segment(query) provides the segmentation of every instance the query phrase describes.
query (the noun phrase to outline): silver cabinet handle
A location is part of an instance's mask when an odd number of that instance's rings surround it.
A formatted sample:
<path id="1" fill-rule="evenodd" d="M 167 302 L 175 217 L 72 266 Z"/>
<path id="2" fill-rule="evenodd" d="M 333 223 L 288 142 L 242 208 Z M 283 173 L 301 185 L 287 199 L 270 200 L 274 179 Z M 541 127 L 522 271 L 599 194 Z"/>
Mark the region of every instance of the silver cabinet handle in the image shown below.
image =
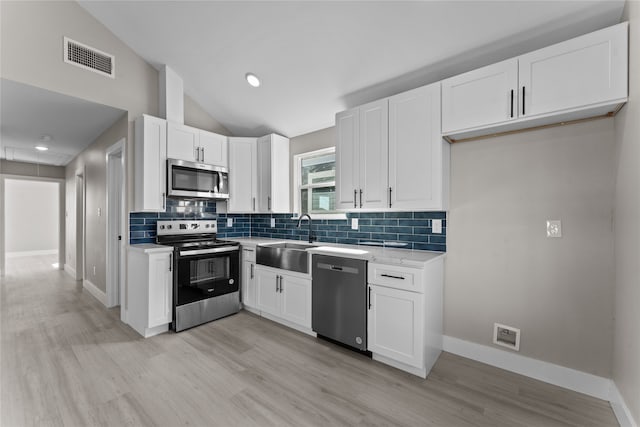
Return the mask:
<path id="1" fill-rule="evenodd" d="M 360 207 L 361 209 L 363 205 L 362 201 L 362 197 L 363 191 L 361 188 L 359 192 L 360 198 Z"/>
<path id="2" fill-rule="evenodd" d="M 199 161 L 199 147 L 195 147 L 195 160 L 198 161 Z"/>
<path id="3" fill-rule="evenodd" d="M 283 291 L 283 287 L 282 283 L 283 277 L 281 276 L 279 276 L 280 288 L 280 293 L 284 292 Z"/>
<path id="4" fill-rule="evenodd" d="M 271 198 L 272 197 L 268 196 L 268 211 L 272 210 L 271 209 Z"/>
<path id="5" fill-rule="evenodd" d="M 522 89 L 522 114 L 524 117 L 525 113 L 525 86 L 523 86 Z"/>
<path id="6" fill-rule="evenodd" d="M 254 196 L 252 199 L 252 210 L 255 211 L 256 198 Z"/>
<path id="7" fill-rule="evenodd" d="M 389 208 L 393 207 L 392 206 L 392 187 L 389 187 Z"/>
<path id="8" fill-rule="evenodd" d="M 254 249 L 243 248 L 243 251 L 252 252 L 254 252 Z"/>
<path id="9" fill-rule="evenodd" d="M 372 308 L 371 293 L 371 287 L 368 287 L 368 308 L 370 309 Z"/>
<path id="10" fill-rule="evenodd" d="M 379 276 L 383 277 L 392 278 L 394 279 L 405 280 L 405 277 L 392 275 L 384 274 L 384 273 Z"/>
<path id="11" fill-rule="evenodd" d="M 357 208 L 357 191 L 358 190 L 354 189 L 354 208 Z"/>
<path id="12" fill-rule="evenodd" d="M 254 264 L 250 264 L 250 278 L 253 279 L 254 277 Z"/>
<path id="13" fill-rule="evenodd" d="M 205 160 L 205 148 L 203 147 L 201 147 L 202 156 L 202 160 L 200 161 L 204 162 Z"/>
<path id="14" fill-rule="evenodd" d="M 276 291 L 278 294 L 279 290 L 279 277 L 280 276 L 276 275 Z"/>
<path id="15" fill-rule="evenodd" d="M 162 195 L 162 210 L 165 211 L 166 209 L 166 193 L 163 192 Z"/>
<path id="16" fill-rule="evenodd" d="M 173 255 L 171 252 L 170 255 L 169 270 L 171 273 L 172 269 L 173 259 Z"/>

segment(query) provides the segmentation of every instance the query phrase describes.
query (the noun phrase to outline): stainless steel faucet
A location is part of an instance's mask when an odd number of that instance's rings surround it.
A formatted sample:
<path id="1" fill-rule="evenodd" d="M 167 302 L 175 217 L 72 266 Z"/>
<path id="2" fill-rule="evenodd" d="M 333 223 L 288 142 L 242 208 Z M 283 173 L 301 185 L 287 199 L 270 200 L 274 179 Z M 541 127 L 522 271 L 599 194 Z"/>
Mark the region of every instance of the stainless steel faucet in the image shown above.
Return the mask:
<path id="1" fill-rule="evenodd" d="M 315 237 L 312 232 L 312 220 L 309 214 L 303 214 L 298 218 L 297 227 L 299 229 L 301 225 L 301 221 L 305 216 L 308 220 L 309 232 L 308 239 L 308 243 L 312 243 Z"/>

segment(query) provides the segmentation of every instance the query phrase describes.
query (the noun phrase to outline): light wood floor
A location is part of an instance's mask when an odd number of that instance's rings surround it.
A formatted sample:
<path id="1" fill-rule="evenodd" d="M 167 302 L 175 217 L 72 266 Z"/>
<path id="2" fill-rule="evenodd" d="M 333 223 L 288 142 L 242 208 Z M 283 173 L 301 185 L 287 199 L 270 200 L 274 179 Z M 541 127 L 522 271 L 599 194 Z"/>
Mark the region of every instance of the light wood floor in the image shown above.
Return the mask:
<path id="1" fill-rule="evenodd" d="M 9 427 L 38 425 L 67 426 L 330 426 L 599 426 L 618 425 L 608 403 L 443 352 L 427 381 L 414 377 L 323 341 L 296 332 L 245 312 L 177 334 L 171 333 L 144 340 L 120 321 L 118 309 L 107 310 L 62 271 L 51 270 L 52 258 L 9 259 L 7 275 L 1 282 L 1 394 L 0 425 Z"/>

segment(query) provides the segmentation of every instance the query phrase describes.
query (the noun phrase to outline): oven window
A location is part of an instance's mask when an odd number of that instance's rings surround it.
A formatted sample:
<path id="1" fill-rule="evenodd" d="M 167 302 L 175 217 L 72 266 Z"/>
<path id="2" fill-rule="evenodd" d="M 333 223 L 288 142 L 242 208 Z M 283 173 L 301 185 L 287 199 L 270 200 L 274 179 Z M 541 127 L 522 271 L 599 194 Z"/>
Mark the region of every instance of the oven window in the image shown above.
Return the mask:
<path id="1" fill-rule="evenodd" d="M 207 282 L 213 281 L 230 277 L 230 257 L 219 257 L 217 258 L 211 258 L 199 259 L 190 261 L 190 285 L 195 286 Z"/>
<path id="2" fill-rule="evenodd" d="M 174 166 L 171 168 L 172 174 L 172 186 L 174 190 L 180 190 L 204 192 L 213 192 L 217 187 L 217 179 L 218 175 L 216 172 L 182 167 L 178 166 Z"/>

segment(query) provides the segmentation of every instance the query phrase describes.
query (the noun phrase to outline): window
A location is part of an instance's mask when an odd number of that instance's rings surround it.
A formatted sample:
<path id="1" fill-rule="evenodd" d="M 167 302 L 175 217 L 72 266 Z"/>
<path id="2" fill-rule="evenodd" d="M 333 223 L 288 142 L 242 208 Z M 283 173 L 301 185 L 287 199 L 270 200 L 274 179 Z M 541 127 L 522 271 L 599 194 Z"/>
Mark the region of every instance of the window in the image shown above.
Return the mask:
<path id="1" fill-rule="evenodd" d="M 326 149 L 300 154 L 294 157 L 295 171 L 295 190 L 294 201 L 296 211 L 300 214 L 335 214 L 335 147 L 331 147 Z"/>

